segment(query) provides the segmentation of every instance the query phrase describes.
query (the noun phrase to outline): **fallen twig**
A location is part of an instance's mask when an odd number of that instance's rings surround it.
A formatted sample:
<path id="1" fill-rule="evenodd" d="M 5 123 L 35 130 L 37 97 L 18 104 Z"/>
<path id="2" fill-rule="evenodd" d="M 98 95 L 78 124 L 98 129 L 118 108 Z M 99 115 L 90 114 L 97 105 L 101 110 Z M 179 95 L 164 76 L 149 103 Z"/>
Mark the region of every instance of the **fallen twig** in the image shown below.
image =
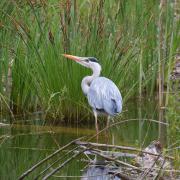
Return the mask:
<path id="1" fill-rule="evenodd" d="M 105 128 L 101 130 L 97 133 L 89 138 L 87 141 L 89 141 L 96 137 L 97 136 L 101 133 L 105 131 L 110 128 L 114 127 L 118 125 L 132 121 L 140 121 L 140 119 L 128 119 L 118 122 L 112 124 Z M 143 119 L 143 121 L 147 121 L 154 122 L 155 123 L 164 125 L 169 126 L 169 124 L 167 123 L 162 122 L 152 119 Z"/>
<path id="2" fill-rule="evenodd" d="M 142 153 L 149 154 L 155 156 L 159 156 L 159 154 L 156 154 L 149 152 L 139 149 L 133 147 L 121 146 L 114 145 L 104 144 L 97 143 L 87 142 L 79 141 L 75 141 L 76 144 L 86 146 L 93 147 L 91 146 L 95 147 L 99 147 L 104 148 L 104 147 L 113 148 L 124 150 L 135 151 Z M 174 159 L 173 157 L 169 156 L 164 156 L 164 158 L 173 159 Z"/>
<path id="3" fill-rule="evenodd" d="M 140 175 L 142 176 L 138 178 L 141 180 L 142 180 L 149 174 L 152 169 L 153 171 L 153 169 L 155 165 L 159 159 L 161 155 L 160 153 L 157 158 L 155 160 L 150 168 L 146 169 L 142 175 Z"/>
<path id="4" fill-rule="evenodd" d="M 47 157 L 36 164 L 29 169 L 21 175 L 18 179 L 21 180 L 25 178 L 27 176 L 42 164 L 54 156 L 60 152 L 64 149 L 71 145 L 76 141 L 79 139 L 75 139 L 77 140 L 74 140 L 64 146 L 53 153 L 51 154 Z M 82 137 L 83 138 L 78 138 L 80 139 L 84 138 Z"/>
<path id="5" fill-rule="evenodd" d="M 86 150 L 87 149 L 84 149 L 78 153 L 74 154 L 73 156 L 66 160 L 66 161 L 56 168 L 50 173 L 45 176 L 42 180 L 46 180 L 47 179 L 50 177 L 62 168 L 68 163 L 78 156 Z"/>
<path id="6" fill-rule="evenodd" d="M 45 169 L 38 174 L 34 179 L 35 180 L 36 180 L 47 171 L 53 166 L 61 160 L 67 155 L 77 149 L 79 147 L 75 147 L 75 148 L 69 151 L 63 155 L 63 157 L 58 158 L 56 161 L 51 164 Z"/>
<path id="7" fill-rule="evenodd" d="M 111 174 L 120 178 L 123 180 L 132 180 L 132 178 L 131 178 L 126 175 L 119 172 L 110 171 L 109 174 Z"/>
<path id="8" fill-rule="evenodd" d="M 102 154 L 100 150 L 96 149 L 91 149 L 91 151 L 95 154 L 100 156 L 106 159 L 107 160 L 115 162 L 118 164 L 126 166 L 131 168 L 134 169 L 141 171 L 144 171 L 139 168 L 130 164 L 124 162 L 116 159 L 117 158 L 111 158 L 113 157 L 106 156 L 103 154 Z"/>
<path id="9" fill-rule="evenodd" d="M 161 166 L 155 178 L 153 179 L 156 180 L 160 179 L 161 173 L 163 169 L 164 163 L 165 165 L 166 160 L 164 159 L 162 164 L 161 165 Z"/>

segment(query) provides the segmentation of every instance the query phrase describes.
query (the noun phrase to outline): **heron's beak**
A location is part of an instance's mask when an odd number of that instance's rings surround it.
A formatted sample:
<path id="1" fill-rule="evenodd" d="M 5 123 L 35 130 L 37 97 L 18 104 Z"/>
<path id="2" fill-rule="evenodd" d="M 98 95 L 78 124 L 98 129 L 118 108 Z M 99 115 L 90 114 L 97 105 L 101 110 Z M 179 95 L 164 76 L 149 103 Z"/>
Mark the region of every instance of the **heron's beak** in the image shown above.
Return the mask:
<path id="1" fill-rule="evenodd" d="M 88 58 L 86 57 L 80 57 L 67 54 L 63 54 L 63 56 L 69 59 L 73 60 L 79 64 L 81 65 L 89 68 L 89 62 L 88 64 L 85 60 Z"/>
<path id="2" fill-rule="evenodd" d="M 69 59 L 79 62 L 81 61 L 81 58 L 80 57 L 67 54 L 63 54 L 63 56 Z"/>

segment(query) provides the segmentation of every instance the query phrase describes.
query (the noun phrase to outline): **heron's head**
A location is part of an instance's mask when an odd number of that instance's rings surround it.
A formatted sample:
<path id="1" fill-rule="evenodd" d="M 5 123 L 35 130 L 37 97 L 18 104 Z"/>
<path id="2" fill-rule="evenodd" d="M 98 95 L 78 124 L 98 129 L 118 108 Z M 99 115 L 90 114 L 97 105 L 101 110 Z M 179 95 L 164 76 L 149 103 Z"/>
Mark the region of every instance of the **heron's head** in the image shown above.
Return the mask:
<path id="1" fill-rule="evenodd" d="M 83 66 L 87 67 L 88 68 L 94 69 L 96 68 L 100 68 L 101 71 L 101 67 L 100 64 L 99 64 L 97 59 L 93 57 L 80 57 L 67 54 L 63 54 L 63 56 L 69 59 L 73 60 L 78 63 L 82 65 Z"/>

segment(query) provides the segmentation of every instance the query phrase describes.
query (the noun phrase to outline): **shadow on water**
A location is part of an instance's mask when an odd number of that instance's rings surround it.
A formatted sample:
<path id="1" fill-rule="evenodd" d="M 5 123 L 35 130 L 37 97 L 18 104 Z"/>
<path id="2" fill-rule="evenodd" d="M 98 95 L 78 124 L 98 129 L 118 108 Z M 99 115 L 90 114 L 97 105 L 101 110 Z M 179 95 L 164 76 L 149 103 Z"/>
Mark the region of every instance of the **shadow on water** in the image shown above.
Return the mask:
<path id="1" fill-rule="evenodd" d="M 92 137 L 95 133 L 95 129 L 92 127 L 80 128 L 82 127 L 74 127 L 48 126 L 38 126 L 31 124 L 33 125 L 13 124 L 15 125 L 4 126 L 0 127 L 0 167 L 0 179 L 17 179 L 22 173 L 41 160 L 59 148 L 73 140 L 83 136 Z M 153 119 L 157 119 L 156 101 L 153 106 L 151 101 L 144 104 L 140 104 L 137 102 L 128 105 L 128 108 L 125 107 L 121 119 L 117 118 L 116 122 L 124 121 L 124 119 L 129 119 L 128 121 L 112 127 L 108 131 L 108 144 L 125 145 L 139 147 L 144 147 L 152 141 L 159 138 L 158 123 L 151 121 Z M 87 166 L 87 160 L 80 156 L 80 158 L 72 161 L 52 177 L 52 179 L 56 179 L 57 177 L 65 179 L 80 179 L 80 176 L 83 180 L 88 179 L 81 177 L 88 174 L 93 176 L 99 174 L 107 174 L 107 169 L 101 166 L 93 167 L 95 166 Z M 51 162 L 48 161 L 26 178 L 28 179 L 33 179 L 53 162 L 57 161 L 56 166 L 66 160 L 66 158 L 72 156 L 71 150 L 75 147 L 73 145 L 69 148 L 69 152 L 66 150 L 64 151 L 56 157 L 51 159 Z M 106 132 L 100 133 L 100 143 L 107 143 L 107 136 Z M 106 122 L 102 121 L 100 123 L 101 128 L 105 127 Z M 104 177 L 99 175 L 99 179 L 107 179 Z M 48 172 L 52 171 L 53 167 L 51 167 Z M 129 120 L 131 119 L 137 119 L 135 120 Z"/>
<path id="2" fill-rule="evenodd" d="M 109 173 L 112 170 L 108 167 L 105 167 L 105 165 L 97 165 L 95 166 L 90 166 L 86 169 L 81 178 L 81 180 L 109 180 L 111 179 L 116 180 L 120 180 L 120 179 L 117 175 L 113 175 Z"/>

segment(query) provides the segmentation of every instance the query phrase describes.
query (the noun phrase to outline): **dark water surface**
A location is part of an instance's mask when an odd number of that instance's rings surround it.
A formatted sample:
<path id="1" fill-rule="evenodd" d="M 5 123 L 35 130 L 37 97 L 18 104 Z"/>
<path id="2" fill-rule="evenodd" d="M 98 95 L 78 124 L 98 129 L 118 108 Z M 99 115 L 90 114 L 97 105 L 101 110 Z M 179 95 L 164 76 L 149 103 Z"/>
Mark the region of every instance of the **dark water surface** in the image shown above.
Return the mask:
<path id="1" fill-rule="evenodd" d="M 73 127 L 57 126 L 47 126 L 35 125 L 33 122 L 26 125 L 23 123 L 4 126 L 0 127 L 0 174 L 0 179 L 4 180 L 9 179 L 16 179 L 24 172 L 32 166 L 59 148 L 73 140 L 83 136 L 90 137 L 95 134 L 95 130 L 94 125 L 88 125 L 83 127 L 77 126 Z M 139 147 L 148 145 L 151 141 L 158 139 L 159 135 L 159 127 L 157 123 L 145 119 L 153 119 L 157 120 L 156 102 L 149 102 L 144 104 L 134 103 L 128 105 L 128 108 L 125 107 L 121 117 L 114 120 L 117 122 L 121 122 L 127 119 L 138 119 L 136 120 L 130 120 L 127 122 L 122 123 L 111 128 L 108 132 L 109 136 L 108 141 L 109 144 L 123 145 L 130 146 Z M 79 157 L 71 162 L 57 173 L 51 179 L 80 179 L 80 177 L 76 178 L 72 176 L 82 176 L 85 168 L 88 162 L 81 160 L 85 157 Z M 55 161 L 59 158 L 61 160 L 54 166 L 56 167 L 70 157 L 72 154 L 65 155 L 68 151 L 74 148 L 74 146 L 72 146 L 67 149 L 42 165 L 25 179 L 33 179 L 44 169 L 49 166 L 49 164 Z M 102 133 L 99 138 L 101 143 L 106 143 L 107 139 L 106 137 L 106 133 Z M 105 122 L 101 119 L 101 129 L 105 126 Z M 1 117 L 1 123 L 4 118 L 5 117 Z M 52 168 L 48 171 L 48 172 L 52 171 Z"/>

